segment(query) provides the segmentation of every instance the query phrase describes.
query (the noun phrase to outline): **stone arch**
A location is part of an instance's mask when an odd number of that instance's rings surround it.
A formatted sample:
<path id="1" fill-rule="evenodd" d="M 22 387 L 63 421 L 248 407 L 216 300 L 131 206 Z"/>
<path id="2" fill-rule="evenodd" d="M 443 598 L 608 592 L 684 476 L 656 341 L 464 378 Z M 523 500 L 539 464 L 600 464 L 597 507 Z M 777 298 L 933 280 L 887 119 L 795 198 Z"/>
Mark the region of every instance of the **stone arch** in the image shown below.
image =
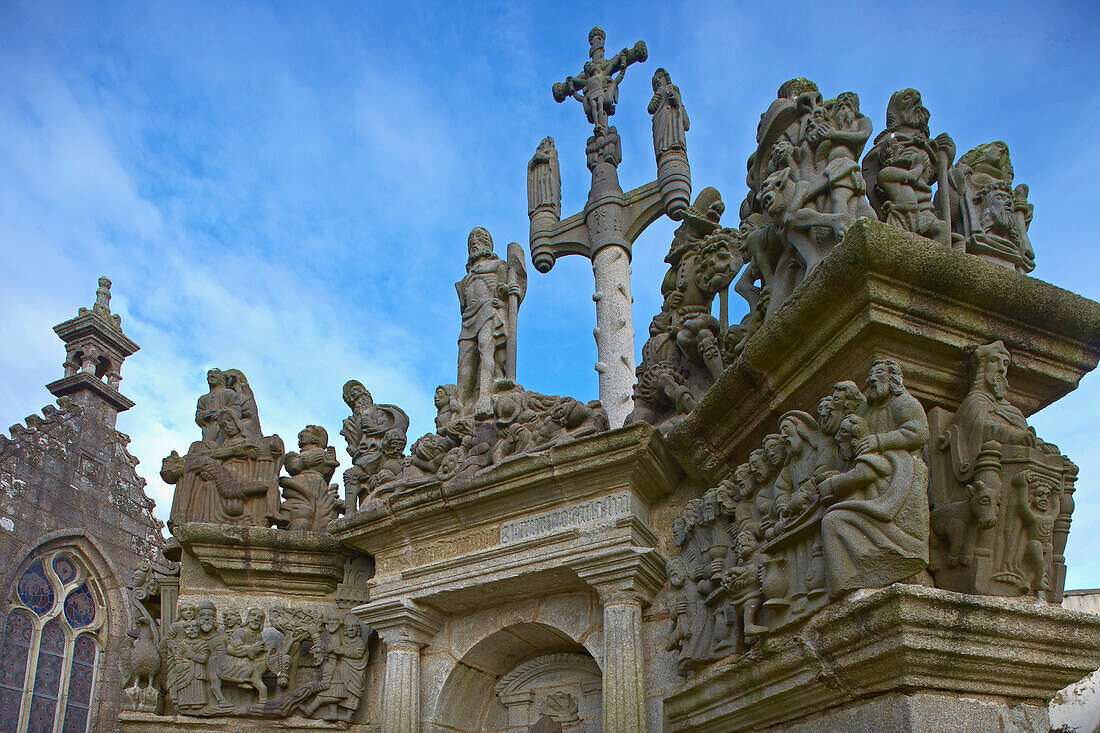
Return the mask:
<path id="1" fill-rule="evenodd" d="M 500 696 L 501 689 L 507 694 L 521 691 L 521 687 L 558 662 L 567 662 L 566 667 L 586 670 L 589 681 L 601 678 L 599 664 L 581 643 L 563 631 L 547 623 L 531 621 L 513 624 L 492 632 L 473 645 L 458 661 L 447 676 L 439 695 L 431 721 L 439 725 L 438 730 L 467 731 L 471 733 L 486 733 L 509 730 L 509 711 Z"/>

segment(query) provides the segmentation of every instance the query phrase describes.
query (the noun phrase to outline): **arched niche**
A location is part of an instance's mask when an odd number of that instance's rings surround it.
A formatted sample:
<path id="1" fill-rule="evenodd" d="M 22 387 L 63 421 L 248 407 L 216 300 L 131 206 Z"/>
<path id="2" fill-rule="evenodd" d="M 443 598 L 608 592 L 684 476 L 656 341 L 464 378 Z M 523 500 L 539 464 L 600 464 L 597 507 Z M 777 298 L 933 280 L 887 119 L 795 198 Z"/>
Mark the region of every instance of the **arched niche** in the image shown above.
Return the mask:
<path id="1" fill-rule="evenodd" d="M 550 716 L 569 721 L 562 724 L 563 731 L 598 731 L 602 677 L 598 664 L 580 643 L 561 630 L 541 622 L 526 622 L 511 625 L 493 632 L 473 645 L 455 665 L 444 682 L 431 721 L 438 725 L 438 730 L 466 731 L 470 733 L 527 733 L 543 714 L 540 710 L 551 710 Z M 577 705 L 577 715 L 569 715 L 570 703 L 565 696 L 570 696 Z M 596 727 L 587 726 L 594 711 Z"/>

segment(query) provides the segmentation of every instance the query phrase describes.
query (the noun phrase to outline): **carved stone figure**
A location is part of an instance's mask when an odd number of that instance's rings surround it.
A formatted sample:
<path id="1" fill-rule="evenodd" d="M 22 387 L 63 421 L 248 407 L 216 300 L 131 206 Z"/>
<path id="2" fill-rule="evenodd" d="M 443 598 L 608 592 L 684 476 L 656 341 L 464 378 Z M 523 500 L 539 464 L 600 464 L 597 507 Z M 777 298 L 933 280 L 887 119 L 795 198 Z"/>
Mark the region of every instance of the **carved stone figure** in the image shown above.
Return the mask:
<path id="1" fill-rule="evenodd" d="M 278 476 L 284 459 L 284 446 L 278 435 L 263 436 L 254 397 L 244 375 L 236 370 L 211 369 L 208 373 L 209 392 L 197 399 L 196 422 L 202 430 L 202 440 L 193 443 L 185 456 L 181 457 L 174 451 L 162 463 L 161 475 L 165 482 L 176 485 L 168 528 L 185 522 L 196 521 L 243 525 L 269 526 L 279 507 Z"/>
<path id="2" fill-rule="evenodd" d="M 350 613 L 341 619 L 338 615 L 326 618 L 325 626 L 326 632 L 323 642 L 324 658 L 317 684 L 321 691 L 302 709 L 308 714 L 326 720 L 350 721 L 358 707 L 365 686 L 365 672 L 368 659 L 366 642 L 363 638 L 359 619 Z"/>
<path id="3" fill-rule="evenodd" d="M 674 149 L 686 150 L 685 132 L 690 129 L 690 121 L 684 107 L 679 88 L 673 84 L 667 71 L 663 68 L 659 68 L 655 71 L 652 81 L 654 95 L 648 106 L 648 110 L 652 116 L 654 151 L 659 160 L 662 154 Z"/>
<path id="4" fill-rule="evenodd" d="M 209 657 L 209 648 L 207 642 L 199 638 L 200 629 L 198 620 L 182 621 L 182 637 L 177 638 L 172 646 L 173 662 L 169 692 L 177 709 L 184 713 L 194 713 L 202 711 L 207 704 L 206 663 Z"/>
<path id="5" fill-rule="evenodd" d="M 582 103 L 588 121 L 598 128 L 606 128 L 609 117 L 613 115 L 618 98 L 618 86 L 625 75 L 627 67 L 634 62 L 644 62 L 648 56 L 645 44 L 639 40 L 631 50 L 624 49 L 609 59 L 605 58 L 604 45 L 606 35 L 602 28 L 596 26 L 589 32 L 590 61 L 586 63 L 581 74 L 576 77 L 568 77 L 564 83 L 555 83 L 552 90 L 555 100 L 560 103 L 570 96 Z"/>
<path id="6" fill-rule="evenodd" d="M 851 92 L 840 93 L 835 99 L 824 100 L 815 83 L 806 79 L 792 79 L 780 87 L 777 98 L 763 115 L 757 132 L 757 149 L 748 162 L 749 193 L 741 208 L 741 250 L 748 264 L 735 289 L 750 303 L 750 312 L 742 323 L 740 340 L 732 349 L 737 354 L 765 317 L 783 304 L 801 281 L 840 240 L 859 217 L 875 215 L 866 198 L 866 186 L 857 163 L 872 130 L 870 120 L 860 112 L 858 96 Z"/>
<path id="7" fill-rule="evenodd" d="M 443 431 L 456 419 L 461 416 L 461 407 L 457 395 L 457 385 L 450 384 L 437 387 L 434 399 L 434 404 L 437 409 L 437 415 L 435 419 L 435 424 L 437 431 Z"/>
<path id="8" fill-rule="evenodd" d="M 938 586 L 963 592 L 1002 595 L 1032 594 L 1055 602 L 1061 598 L 1064 580 L 1064 545 L 1071 518 L 1076 467 L 1054 446 L 1038 438 L 1021 411 L 1008 401 L 1011 356 L 1001 341 L 975 347 L 970 354 L 970 388 L 954 414 L 937 411 L 938 450 L 933 452 L 931 568 Z"/>
<path id="9" fill-rule="evenodd" d="M 161 671 L 162 663 L 162 655 L 156 640 L 152 620 L 144 615 L 138 615 L 136 619 L 136 627 L 128 632 L 129 642 L 124 644 L 120 654 L 119 666 L 125 698 L 123 705 L 124 709 L 146 712 L 155 712 L 159 696 L 155 683 Z"/>
<path id="10" fill-rule="evenodd" d="M 899 365 L 893 359 L 880 359 L 871 366 L 866 398 L 853 381 L 840 381 L 818 404 L 818 417 L 797 409 L 786 413 L 778 420 L 778 432 L 766 435 L 760 448 L 751 451 L 729 478 L 691 502 L 673 523 L 673 543 L 680 551 L 670 569 L 670 609 L 675 621 L 666 643 L 675 651 L 682 674 L 736 649 L 742 640 L 755 641 L 775 628 L 804 617 L 853 589 L 881 587 L 898 581 L 921 581 L 928 562 L 929 513 L 927 467 L 921 456 L 930 431 L 926 417 L 918 401 L 905 390 Z"/>
<path id="11" fill-rule="evenodd" d="M 955 156 L 955 144 L 945 132 L 932 139 L 929 128 L 930 113 L 922 104 L 920 93 L 914 89 L 903 89 L 893 94 L 887 108 L 887 126 L 863 161 L 863 173 L 870 201 L 880 219 L 896 227 L 934 239 L 947 246 L 952 245 L 950 202 L 948 188 L 948 171 Z M 938 184 L 934 197 L 932 188 L 934 183 Z"/>
<path id="12" fill-rule="evenodd" d="M 334 471 L 339 464 L 334 449 L 328 445 L 328 434 L 322 426 L 310 425 L 299 433 L 299 452 L 286 453 L 285 467 L 290 477 L 280 477 L 279 483 L 283 491 L 283 502 L 280 508 L 280 524 L 291 530 L 318 531 L 324 530 L 329 522 L 337 518 L 342 507 L 336 486 L 330 484 Z"/>
<path id="13" fill-rule="evenodd" d="M 654 318 L 637 373 L 638 380 L 635 389 L 635 409 L 628 422 L 643 421 L 658 425 L 679 414 L 687 414 L 722 373 L 724 366 L 721 346 L 728 330 L 727 299 L 728 288 L 741 265 L 732 231 L 720 227 L 720 218 L 725 208 L 717 189 L 705 188 L 683 214 L 683 222 L 676 231 L 670 251 L 664 260 L 671 265 L 662 283 L 664 302 L 660 313 Z M 714 298 L 720 297 L 722 306 L 718 318 L 712 314 Z"/>
<path id="14" fill-rule="evenodd" d="M 344 399 L 353 413 L 344 419 L 341 434 L 345 439 L 353 465 L 344 474 L 347 511 L 354 511 L 367 496 L 381 486 L 393 481 L 402 470 L 409 418 L 401 408 L 388 404 L 375 404 L 370 394 L 360 382 L 351 379 L 343 388 Z"/>
<path id="15" fill-rule="evenodd" d="M 561 186 L 558 154 L 552 137 L 546 137 L 539 144 L 528 165 L 527 183 L 528 193 L 529 215 L 533 215 L 540 210 L 550 211 L 555 217 L 560 218 L 561 210 Z"/>
<path id="16" fill-rule="evenodd" d="M 211 689 L 221 708 L 233 709 L 233 705 L 228 705 L 221 686 L 226 682 L 252 688 L 258 694 L 258 704 L 263 705 L 268 700 L 268 689 L 262 678 L 267 671 L 267 660 L 268 650 L 261 634 L 264 627 L 266 616 L 260 609 L 252 608 L 248 611 L 246 623 L 225 636 L 224 651 L 211 658 L 213 668 L 210 677 Z"/>
<path id="17" fill-rule="evenodd" d="M 468 240 L 469 258 L 466 267 L 467 275 L 456 284 L 462 316 L 462 327 L 459 338 L 458 381 L 458 398 L 464 414 L 484 419 L 492 415 L 491 396 L 493 381 L 506 376 L 514 377 L 514 369 L 508 370 L 508 355 L 516 340 L 515 324 L 519 306 L 526 291 L 526 272 L 521 249 L 515 259 L 511 247 L 507 264 L 494 254 L 492 238 L 485 229 L 478 227 L 471 231 Z"/>
<path id="18" fill-rule="evenodd" d="M 1030 272 L 1035 266 L 1035 254 L 1027 233 L 1033 214 L 1033 207 L 1028 201 L 1028 186 L 1021 184 L 1012 188 L 1014 174 L 1007 144 L 997 141 L 977 146 L 962 156 L 950 171 L 952 203 L 952 223 L 955 233 L 964 239 L 966 251 L 1020 272 Z"/>

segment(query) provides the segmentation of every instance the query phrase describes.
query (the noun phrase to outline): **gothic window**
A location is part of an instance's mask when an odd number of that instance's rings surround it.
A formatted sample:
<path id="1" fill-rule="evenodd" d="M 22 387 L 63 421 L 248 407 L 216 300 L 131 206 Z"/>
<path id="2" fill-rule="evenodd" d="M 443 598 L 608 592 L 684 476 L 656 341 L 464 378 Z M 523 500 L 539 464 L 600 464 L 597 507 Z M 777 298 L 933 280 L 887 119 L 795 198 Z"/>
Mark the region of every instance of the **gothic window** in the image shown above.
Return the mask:
<path id="1" fill-rule="evenodd" d="M 106 635 L 107 614 L 102 591 L 85 562 L 73 551 L 63 549 L 46 553 L 33 561 L 17 581 L 9 612 L 3 623 L 0 641 L 0 733 L 84 733 L 88 730 L 97 665 Z"/>

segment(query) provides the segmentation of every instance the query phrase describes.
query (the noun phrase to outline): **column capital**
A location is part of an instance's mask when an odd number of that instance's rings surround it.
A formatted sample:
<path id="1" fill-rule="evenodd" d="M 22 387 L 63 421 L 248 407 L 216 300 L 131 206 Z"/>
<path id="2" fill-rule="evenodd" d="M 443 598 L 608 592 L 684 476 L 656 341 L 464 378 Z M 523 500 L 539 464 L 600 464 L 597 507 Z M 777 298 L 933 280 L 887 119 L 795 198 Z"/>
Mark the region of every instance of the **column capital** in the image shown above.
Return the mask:
<path id="1" fill-rule="evenodd" d="M 665 560 L 655 548 L 628 547 L 619 549 L 596 558 L 591 558 L 572 566 L 580 577 L 595 590 L 604 606 L 628 603 L 645 606 L 664 584 L 666 579 Z"/>
<path id="2" fill-rule="evenodd" d="M 428 644 L 442 626 L 443 616 L 440 612 L 407 599 L 394 598 L 375 601 L 353 608 L 352 612 L 372 627 L 390 648 L 405 646 L 418 649 Z"/>

